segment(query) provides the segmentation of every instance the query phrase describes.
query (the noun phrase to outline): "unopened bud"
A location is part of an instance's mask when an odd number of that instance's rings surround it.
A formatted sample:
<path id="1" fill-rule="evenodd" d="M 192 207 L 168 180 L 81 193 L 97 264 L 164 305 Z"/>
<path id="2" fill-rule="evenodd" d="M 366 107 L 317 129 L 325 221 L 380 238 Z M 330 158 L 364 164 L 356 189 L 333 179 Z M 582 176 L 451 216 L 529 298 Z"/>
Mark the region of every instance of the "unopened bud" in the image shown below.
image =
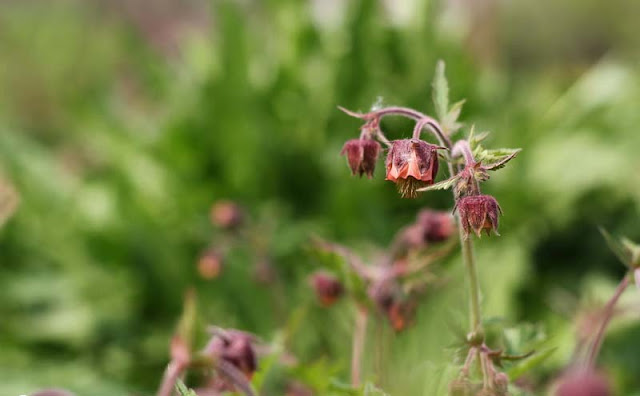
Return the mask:
<path id="1" fill-rule="evenodd" d="M 508 391 L 509 381 L 509 377 L 504 373 L 500 372 L 496 374 L 495 375 L 493 379 L 495 389 L 498 394 L 502 396 L 502 395 L 506 395 Z"/>
<path id="2" fill-rule="evenodd" d="M 374 171 L 380 149 L 381 149 L 380 145 L 377 141 L 370 139 L 352 139 L 345 143 L 341 152 L 341 155 L 346 155 L 348 163 L 353 175 L 357 174 L 361 177 L 365 173 L 370 179 L 373 175 Z"/>
<path id="3" fill-rule="evenodd" d="M 334 304 L 344 293 L 344 288 L 341 282 L 337 278 L 332 275 L 322 271 L 320 271 L 311 275 L 310 282 L 322 306 L 328 307 Z"/>
<path id="4" fill-rule="evenodd" d="M 472 231 L 479 237 L 481 232 L 484 229 L 489 236 L 491 229 L 498 236 L 498 217 L 502 212 L 501 208 L 494 197 L 487 195 L 474 195 L 459 198 L 456 204 L 456 209 L 458 212 L 463 229 L 466 237 Z"/>
<path id="5" fill-rule="evenodd" d="M 227 200 L 219 200 L 211 207 L 210 215 L 212 223 L 224 229 L 231 229 L 241 225 L 243 218 L 243 214 L 241 208 L 234 202 Z"/>
<path id="6" fill-rule="evenodd" d="M 212 249 L 207 251 L 199 258 L 197 266 L 198 266 L 198 271 L 201 277 L 208 280 L 213 279 L 219 276 L 222 270 L 223 266 L 223 255 Z"/>

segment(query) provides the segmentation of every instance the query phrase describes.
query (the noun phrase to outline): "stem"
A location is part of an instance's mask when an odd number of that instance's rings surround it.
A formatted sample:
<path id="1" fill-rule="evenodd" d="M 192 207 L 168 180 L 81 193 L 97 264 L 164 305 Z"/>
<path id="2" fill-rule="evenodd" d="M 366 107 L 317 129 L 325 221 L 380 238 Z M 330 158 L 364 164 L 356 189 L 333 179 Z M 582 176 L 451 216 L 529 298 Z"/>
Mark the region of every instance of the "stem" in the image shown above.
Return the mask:
<path id="1" fill-rule="evenodd" d="M 460 242 L 461 241 L 463 261 L 468 273 L 469 283 L 469 296 L 470 314 L 471 332 L 478 332 L 482 330 L 482 324 L 480 302 L 480 290 L 476 264 L 473 249 L 472 239 L 465 237 L 464 232 L 461 226 L 459 226 Z"/>
<path id="2" fill-rule="evenodd" d="M 451 157 L 453 158 L 458 155 L 462 155 L 464 157 L 466 165 L 471 165 L 475 164 L 475 160 L 472 153 L 470 146 L 467 140 L 460 140 L 456 142 L 451 151 Z"/>
<path id="3" fill-rule="evenodd" d="M 629 284 L 630 280 L 629 274 L 625 274 L 624 278 L 620 282 L 613 295 L 606 305 L 603 312 L 603 318 L 592 345 L 587 361 L 587 365 L 592 368 L 594 367 L 604 338 L 604 334 L 609 323 L 613 315 L 615 306 L 622 294 Z"/>
<path id="4" fill-rule="evenodd" d="M 355 326 L 353 335 L 353 339 L 351 369 L 351 378 L 352 386 L 357 387 L 360 385 L 361 377 L 361 370 L 362 356 L 364 348 L 364 344 L 366 335 L 366 330 L 368 315 L 367 311 L 365 309 L 358 307 L 356 311 Z"/>
<path id="5" fill-rule="evenodd" d="M 168 365 L 165 371 L 161 385 L 157 393 L 157 396 L 171 396 L 174 392 L 175 388 L 175 384 L 185 368 L 185 366 L 177 362 L 172 361 Z"/>
<path id="6" fill-rule="evenodd" d="M 422 124 L 419 130 L 420 131 L 427 125 L 441 145 L 451 150 L 452 143 L 448 136 L 443 131 L 438 122 L 434 119 L 416 110 L 404 107 L 393 106 L 384 108 L 367 113 L 361 113 L 353 112 L 342 107 L 338 106 L 339 109 L 349 115 L 358 118 L 368 120 L 375 119 L 379 119 L 385 116 L 392 115 L 404 116 L 405 117 L 410 118 Z"/>

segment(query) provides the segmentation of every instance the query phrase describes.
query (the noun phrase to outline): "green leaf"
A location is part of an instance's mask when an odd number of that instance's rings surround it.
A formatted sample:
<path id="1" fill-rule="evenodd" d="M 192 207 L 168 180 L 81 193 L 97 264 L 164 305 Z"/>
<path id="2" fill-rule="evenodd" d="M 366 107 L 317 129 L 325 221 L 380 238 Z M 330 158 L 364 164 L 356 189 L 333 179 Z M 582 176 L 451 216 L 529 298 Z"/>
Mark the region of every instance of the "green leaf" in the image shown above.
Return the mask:
<path id="1" fill-rule="evenodd" d="M 474 158 L 479 162 L 489 164 L 484 167 L 489 170 L 495 170 L 504 166 L 509 161 L 517 156 L 521 149 L 504 148 L 496 149 L 485 149 L 480 145 L 479 145 L 473 150 Z"/>
<path id="2" fill-rule="evenodd" d="M 454 186 L 459 178 L 458 174 L 448 179 L 433 184 L 429 186 L 418 189 L 417 191 L 422 192 L 440 190 L 445 190 L 450 188 Z"/>
<path id="3" fill-rule="evenodd" d="M 616 256 L 625 266 L 630 267 L 632 266 L 632 252 L 620 242 L 613 238 L 613 236 L 607 231 L 601 227 L 599 229 L 605 240 L 608 246 L 611 250 Z"/>
<path id="4" fill-rule="evenodd" d="M 484 169 L 493 171 L 496 170 L 503 168 L 506 164 L 507 163 L 514 158 L 520 153 L 521 149 L 516 149 L 509 155 L 496 162 L 491 163 L 483 166 L 486 168 Z"/>
<path id="5" fill-rule="evenodd" d="M 435 73 L 432 85 L 433 90 L 432 92 L 435 111 L 439 121 L 443 121 L 446 117 L 448 113 L 449 99 L 448 97 L 449 93 L 448 83 L 445 74 L 445 61 L 439 60 L 436 65 Z"/>
<path id="6" fill-rule="evenodd" d="M 442 126 L 446 134 L 451 135 L 455 133 L 462 128 L 462 124 L 457 122 L 461 112 L 462 107 L 466 100 L 463 99 L 455 103 L 448 112 L 445 117 L 441 120 Z"/>
<path id="7" fill-rule="evenodd" d="M 176 389 L 180 395 L 181 396 L 197 396 L 197 395 L 193 390 L 186 387 L 182 380 L 178 380 L 176 384 Z"/>

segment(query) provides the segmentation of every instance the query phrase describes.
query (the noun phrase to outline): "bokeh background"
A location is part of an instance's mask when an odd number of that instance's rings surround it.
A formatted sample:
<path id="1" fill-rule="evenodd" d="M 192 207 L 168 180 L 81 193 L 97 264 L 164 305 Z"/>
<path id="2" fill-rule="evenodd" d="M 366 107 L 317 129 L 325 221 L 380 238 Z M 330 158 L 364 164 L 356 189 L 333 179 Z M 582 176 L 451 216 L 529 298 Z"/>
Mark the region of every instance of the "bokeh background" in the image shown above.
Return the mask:
<path id="1" fill-rule="evenodd" d="M 548 382 L 570 359 L 579 313 L 606 300 L 624 270 L 607 248 L 596 227 L 640 240 L 640 68 L 639 2 L 624 0 L 501 1 L 497 0 L 264 0 L 5 0 L 0 3 L 0 156 L 2 228 L 0 232 L 0 395 L 18 395 L 49 386 L 65 387 L 81 395 L 152 395 L 168 358 L 168 342 L 182 310 L 183 296 L 189 287 L 196 289 L 200 322 L 247 329 L 270 341 L 292 326 L 289 347 L 302 364 L 296 375 L 312 385 L 332 376 L 347 381 L 350 347 L 351 309 L 346 302 L 327 312 L 316 305 L 304 279 L 319 263 L 308 247 L 309 236 L 318 235 L 361 249 L 387 245 L 395 232 L 424 207 L 451 208 L 449 192 L 432 193 L 415 200 L 402 200 L 379 169 L 373 181 L 351 177 L 340 150 L 344 141 L 358 134 L 359 123 L 335 109 L 337 105 L 364 111 L 377 102 L 404 105 L 432 113 L 430 85 L 437 59 L 446 61 L 452 101 L 467 98 L 461 119 L 492 133 L 488 146 L 523 147 L 521 155 L 486 184 L 485 190 L 498 198 L 505 212 L 499 238 L 484 238 L 477 244 L 486 316 L 539 329 L 553 352 L 544 365 L 528 375 L 530 383 Z M 449 344 L 455 339 L 446 322 L 465 315 L 464 280 L 457 255 L 447 268 L 447 286 L 426 296 L 413 327 L 396 337 L 385 327 L 378 331 L 390 341 L 384 388 L 392 395 L 440 394 L 451 371 Z M 223 273 L 214 281 L 200 278 L 196 260 L 209 245 L 228 243 L 209 221 L 209 207 L 218 199 L 231 199 L 244 207 L 260 239 L 261 257 L 267 257 L 278 281 L 266 285 L 255 281 L 256 252 L 241 243 L 229 247 Z M 631 289 L 623 301 L 630 315 L 614 323 L 600 359 L 621 395 L 640 395 L 640 306 Z M 407 135 L 413 125 L 400 119 L 387 119 L 382 125 L 392 139 Z M 271 394 L 283 394 L 275 372 Z"/>

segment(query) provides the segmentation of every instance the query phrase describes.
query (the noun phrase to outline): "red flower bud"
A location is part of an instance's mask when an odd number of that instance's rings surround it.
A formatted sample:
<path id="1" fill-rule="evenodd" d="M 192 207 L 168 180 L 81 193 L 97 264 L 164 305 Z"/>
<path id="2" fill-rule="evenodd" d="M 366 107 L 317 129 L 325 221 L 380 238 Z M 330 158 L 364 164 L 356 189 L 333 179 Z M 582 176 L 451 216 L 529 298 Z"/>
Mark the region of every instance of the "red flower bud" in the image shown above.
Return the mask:
<path id="1" fill-rule="evenodd" d="M 560 378 L 558 387 L 556 389 L 555 396 L 610 396 L 613 394 L 606 377 L 599 373 L 588 369 L 570 371 Z"/>
<path id="2" fill-rule="evenodd" d="M 379 152 L 381 147 L 377 141 L 369 139 L 352 139 L 345 143 L 340 154 L 345 155 L 346 153 L 348 163 L 353 175 L 357 174 L 361 177 L 365 173 L 370 179 L 373 175 Z"/>
<path id="3" fill-rule="evenodd" d="M 211 207 L 210 214 L 211 222 L 220 227 L 226 229 L 231 229 L 237 227 L 242 223 L 243 215 L 242 209 L 234 202 L 226 200 L 219 200 Z"/>
<path id="4" fill-rule="evenodd" d="M 438 170 L 438 158 L 437 151 L 440 147 L 433 145 L 421 140 L 415 139 L 394 140 L 386 160 L 386 179 L 396 183 L 400 192 L 403 197 L 415 198 L 417 195 L 416 190 L 421 187 L 433 184 L 435 178 Z"/>
<path id="5" fill-rule="evenodd" d="M 340 281 L 336 277 L 324 272 L 315 272 L 310 279 L 311 284 L 314 289 L 320 303 L 323 307 L 328 307 L 334 304 L 344 293 L 344 288 Z"/>
<path id="6" fill-rule="evenodd" d="M 216 334 L 209 343 L 206 348 L 207 352 L 215 357 L 217 357 L 232 365 L 244 374 L 249 381 L 257 368 L 257 359 L 255 350 L 253 344 L 253 336 L 245 332 L 234 330 L 226 330 L 222 333 Z"/>
<path id="7" fill-rule="evenodd" d="M 197 266 L 198 266 L 198 271 L 201 277 L 205 279 L 213 279 L 219 276 L 222 270 L 223 266 L 223 258 L 221 254 L 214 250 L 208 250 L 199 258 Z"/>
<path id="8" fill-rule="evenodd" d="M 399 299 L 393 301 L 387 311 L 386 310 L 387 317 L 393 329 L 397 332 L 405 330 L 407 326 L 411 325 L 415 315 L 416 306 L 413 302 L 408 300 L 404 301 Z"/>
<path id="9" fill-rule="evenodd" d="M 492 196 L 486 195 L 473 195 L 459 198 L 454 209 L 458 211 L 462 226 L 467 237 L 472 229 L 476 235 L 480 236 L 480 232 L 484 229 L 489 236 L 491 229 L 498 236 L 498 216 L 502 211 L 497 201 Z"/>

